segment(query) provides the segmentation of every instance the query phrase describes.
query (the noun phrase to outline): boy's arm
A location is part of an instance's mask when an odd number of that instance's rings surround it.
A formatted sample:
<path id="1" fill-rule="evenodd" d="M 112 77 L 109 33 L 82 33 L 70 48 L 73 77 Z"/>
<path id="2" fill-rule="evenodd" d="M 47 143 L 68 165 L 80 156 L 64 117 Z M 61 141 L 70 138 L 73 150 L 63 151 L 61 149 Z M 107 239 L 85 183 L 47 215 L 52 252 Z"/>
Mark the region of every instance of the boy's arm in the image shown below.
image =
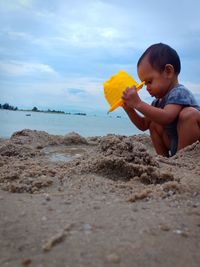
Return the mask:
<path id="1" fill-rule="evenodd" d="M 164 107 L 164 109 L 158 108 L 150 105 L 142 101 L 141 100 L 134 87 L 130 88 L 127 88 L 124 92 L 122 98 L 126 105 L 130 108 L 136 109 L 136 110 L 140 112 L 146 117 L 152 121 L 153 121 L 159 124 L 164 125 L 168 124 L 172 122 L 176 119 L 180 112 L 183 107 L 184 106 L 173 104 L 169 104 Z"/>
<path id="2" fill-rule="evenodd" d="M 132 122 L 139 130 L 144 131 L 148 129 L 149 129 L 150 120 L 148 118 L 140 116 L 135 110 L 131 108 L 124 104 L 123 107 L 125 111 L 129 117 Z"/>
<path id="3" fill-rule="evenodd" d="M 166 105 L 163 109 L 155 107 L 152 106 L 146 103 L 141 101 L 138 105 L 134 108 L 143 114 L 145 115 L 143 116 L 148 116 L 149 119 L 159 124 L 164 125 L 168 124 L 174 121 L 178 116 L 180 112 L 183 107 L 181 105 L 171 104 Z"/>

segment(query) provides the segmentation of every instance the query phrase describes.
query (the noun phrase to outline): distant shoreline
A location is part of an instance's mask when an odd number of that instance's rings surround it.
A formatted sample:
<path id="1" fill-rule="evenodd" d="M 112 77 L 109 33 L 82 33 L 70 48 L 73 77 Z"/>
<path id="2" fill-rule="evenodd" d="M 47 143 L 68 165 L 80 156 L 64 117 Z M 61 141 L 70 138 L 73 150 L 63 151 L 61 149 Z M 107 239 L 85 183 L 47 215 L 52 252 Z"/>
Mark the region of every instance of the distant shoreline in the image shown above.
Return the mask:
<path id="1" fill-rule="evenodd" d="M 27 113 L 27 115 L 31 113 L 39 113 L 54 114 L 68 115 L 83 116 L 87 116 L 87 113 L 75 112 L 76 113 L 66 112 L 47 111 L 49 110 L 45 111 L 41 110 L 36 111 L 30 110 L 19 109 L 15 110 L 11 109 L 2 109 L 1 107 L 0 112 L 1 110 L 4 111 L 10 111 L 19 112 L 23 112 Z M 95 114 L 94 116 L 96 116 Z"/>
<path id="2" fill-rule="evenodd" d="M 96 115 L 98 114 L 89 114 L 82 112 L 66 112 L 62 111 L 58 112 L 60 111 L 38 110 L 37 111 L 26 109 L 28 110 L 24 109 L 6 109 L 0 108 L 0 112 L 1 110 L 4 111 L 12 111 L 27 112 L 27 114 L 32 113 L 30 112 L 34 113 L 38 113 L 53 114 L 69 115 L 82 116 L 92 116 L 97 117 L 101 116 L 102 118 L 102 116 L 115 118 L 122 119 L 120 118 L 125 118 L 125 116 L 118 115 L 114 114 L 107 114 L 106 111 L 104 115 L 100 114 Z"/>
<path id="3" fill-rule="evenodd" d="M 75 113 L 69 112 L 65 112 L 61 110 L 57 110 L 53 109 L 54 110 L 49 109 L 45 110 L 41 110 L 39 109 L 35 106 L 31 109 L 19 109 L 16 105 L 16 107 L 13 106 L 8 103 L 3 103 L 5 104 L 0 104 L 0 111 L 1 109 L 4 110 L 21 111 L 30 112 L 35 112 L 52 113 L 60 114 L 77 115 L 85 116 L 88 115 L 84 112 L 73 112 Z"/>

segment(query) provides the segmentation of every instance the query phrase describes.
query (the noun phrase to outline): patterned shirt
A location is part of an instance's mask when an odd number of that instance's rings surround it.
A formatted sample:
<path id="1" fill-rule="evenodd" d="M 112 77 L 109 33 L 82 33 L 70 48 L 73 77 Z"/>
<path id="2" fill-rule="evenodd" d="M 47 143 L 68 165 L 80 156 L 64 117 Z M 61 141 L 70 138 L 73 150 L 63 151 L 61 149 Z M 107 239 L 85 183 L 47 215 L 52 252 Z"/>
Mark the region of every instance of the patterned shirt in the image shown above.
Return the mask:
<path id="1" fill-rule="evenodd" d="M 171 90 L 161 99 L 155 99 L 152 104 L 154 106 L 158 107 L 163 108 L 168 104 L 173 104 L 180 105 L 186 107 L 193 107 L 199 110 L 200 110 L 200 106 L 198 105 L 196 99 L 195 101 L 194 95 L 184 86 L 179 84 Z"/>

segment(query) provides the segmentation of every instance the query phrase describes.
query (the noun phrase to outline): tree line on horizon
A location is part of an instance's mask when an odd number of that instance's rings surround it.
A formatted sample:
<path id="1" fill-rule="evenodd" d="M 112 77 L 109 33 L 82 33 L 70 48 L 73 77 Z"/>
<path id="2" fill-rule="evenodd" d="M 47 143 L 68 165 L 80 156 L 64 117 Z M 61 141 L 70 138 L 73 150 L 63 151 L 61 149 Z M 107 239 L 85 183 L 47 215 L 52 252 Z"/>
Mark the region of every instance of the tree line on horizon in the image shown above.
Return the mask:
<path id="1" fill-rule="evenodd" d="M 0 104 L 0 109 L 13 110 L 18 110 L 18 107 L 14 107 L 14 106 L 7 104 L 9 103 L 3 103 L 5 104 Z"/>
<path id="2" fill-rule="evenodd" d="M 11 105 L 8 103 L 3 103 L 5 104 L 0 104 L 0 109 L 10 110 L 14 110 L 15 111 L 19 110 L 23 111 L 23 109 L 19 109 L 18 107 L 15 107 Z M 64 111 L 60 111 L 52 110 L 48 109 L 47 111 L 40 110 L 36 107 L 34 106 L 33 108 L 29 110 L 24 110 L 27 111 L 42 112 L 52 112 L 61 113 L 65 113 Z"/>
<path id="3" fill-rule="evenodd" d="M 28 110 L 18 109 L 18 107 L 15 107 L 11 105 L 8 103 L 3 103 L 5 104 L 0 104 L 0 109 L 10 110 L 17 111 L 19 110 L 24 111 L 42 112 L 56 113 L 65 114 L 70 114 L 68 115 L 72 114 L 70 112 L 66 112 L 57 110 L 53 110 L 49 109 L 45 111 L 44 110 L 40 110 L 36 107 L 34 106 L 32 109 Z M 85 113 L 77 112 L 79 113 L 74 113 L 74 115 L 86 115 L 86 113 Z"/>

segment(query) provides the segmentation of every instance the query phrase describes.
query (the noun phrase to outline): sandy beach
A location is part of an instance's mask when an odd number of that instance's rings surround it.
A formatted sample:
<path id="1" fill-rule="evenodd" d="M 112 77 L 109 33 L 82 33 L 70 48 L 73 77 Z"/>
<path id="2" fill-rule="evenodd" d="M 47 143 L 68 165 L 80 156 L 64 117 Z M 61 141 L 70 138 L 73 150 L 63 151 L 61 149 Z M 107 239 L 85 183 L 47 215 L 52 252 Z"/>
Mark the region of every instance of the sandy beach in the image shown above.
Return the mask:
<path id="1" fill-rule="evenodd" d="M 171 158 L 165 158 L 156 155 L 148 135 L 125 136 L 113 135 L 85 138 L 75 133 L 70 133 L 64 136 L 50 135 L 46 132 L 26 130 L 14 133 L 9 140 L 0 139 L 0 267 L 28 266 L 41 267 L 90 267 L 110 267 L 114 266 L 127 267 L 155 267 L 159 266 L 194 267 L 200 267 L 200 142 L 197 142 L 181 151 Z"/>

